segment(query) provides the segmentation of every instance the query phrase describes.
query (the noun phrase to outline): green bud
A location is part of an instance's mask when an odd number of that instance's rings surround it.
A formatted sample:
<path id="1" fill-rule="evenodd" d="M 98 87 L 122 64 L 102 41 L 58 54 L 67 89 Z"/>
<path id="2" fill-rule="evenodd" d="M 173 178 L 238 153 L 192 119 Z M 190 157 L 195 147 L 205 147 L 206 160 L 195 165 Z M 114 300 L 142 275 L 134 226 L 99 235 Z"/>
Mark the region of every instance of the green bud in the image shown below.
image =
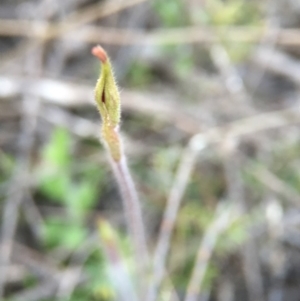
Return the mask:
<path id="1" fill-rule="evenodd" d="M 98 109 L 102 118 L 102 125 L 101 134 L 103 141 L 107 148 L 112 158 L 116 161 L 120 161 L 121 157 L 121 148 L 120 139 L 118 133 L 118 126 L 120 122 L 120 116 L 121 112 L 120 99 L 119 93 L 113 74 L 112 68 L 108 56 L 104 50 L 101 46 L 97 46 L 92 49 L 92 54 L 99 58 L 102 64 L 101 71 L 99 78 L 96 84 L 95 91 L 95 98 Z"/>
<path id="2" fill-rule="evenodd" d="M 113 73 L 111 64 L 107 55 L 103 48 L 101 46 L 97 46 L 92 49 L 92 54 L 99 58 L 102 64 L 101 71 L 100 75 L 95 88 L 95 97 L 98 109 L 101 115 L 104 125 L 115 127 L 120 123 L 120 119 L 121 109 L 119 92 L 115 81 Z"/>

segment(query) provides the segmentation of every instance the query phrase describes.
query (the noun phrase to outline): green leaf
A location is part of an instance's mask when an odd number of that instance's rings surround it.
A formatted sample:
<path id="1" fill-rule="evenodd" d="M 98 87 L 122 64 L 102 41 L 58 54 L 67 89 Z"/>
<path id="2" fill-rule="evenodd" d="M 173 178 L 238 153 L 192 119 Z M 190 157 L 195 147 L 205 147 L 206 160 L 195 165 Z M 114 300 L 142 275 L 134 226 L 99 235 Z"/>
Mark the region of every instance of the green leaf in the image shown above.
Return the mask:
<path id="1" fill-rule="evenodd" d="M 46 174 L 40 176 L 40 184 L 39 189 L 40 187 L 41 192 L 54 201 L 61 203 L 65 203 L 67 197 L 69 193 L 71 185 L 71 181 L 68 174 L 64 173 L 56 173 L 48 175 Z"/>
<path id="2" fill-rule="evenodd" d="M 78 247 L 82 242 L 87 235 L 87 230 L 82 227 L 79 225 L 75 224 L 73 225 L 69 225 L 68 230 L 63 237 L 63 245 L 71 249 Z"/>
<path id="3" fill-rule="evenodd" d="M 36 176 L 41 192 L 51 199 L 63 203 L 65 199 L 69 192 L 71 179 L 69 173 L 69 166 L 71 162 L 70 150 L 70 146 L 71 142 L 70 137 L 67 131 L 60 128 L 58 128 L 53 131 L 51 138 L 49 142 L 44 148 L 42 154 L 41 163 L 36 171 Z"/>
<path id="4" fill-rule="evenodd" d="M 48 247 L 54 247 L 61 246 L 69 249 L 73 249 L 79 246 L 87 235 L 86 230 L 79 224 L 73 223 L 70 221 L 63 219 L 63 220 L 59 218 L 55 217 L 56 218 L 51 218 L 47 219 L 42 230 L 43 232 L 43 237 L 45 242 Z"/>
<path id="5" fill-rule="evenodd" d="M 42 156 L 43 163 L 44 162 L 53 165 L 57 167 L 63 168 L 67 167 L 70 163 L 71 159 L 70 154 L 70 141 L 71 143 L 70 137 L 68 133 L 65 129 L 60 128 L 56 128 L 58 129 L 55 129 L 49 142 L 44 149 Z"/>
<path id="6" fill-rule="evenodd" d="M 97 197 L 97 186 L 90 182 L 85 181 L 79 184 L 73 185 L 68 194 L 66 197 L 66 199 L 70 213 L 73 218 L 79 218 L 83 217 L 88 209 L 92 208 L 92 206 L 96 203 Z"/>

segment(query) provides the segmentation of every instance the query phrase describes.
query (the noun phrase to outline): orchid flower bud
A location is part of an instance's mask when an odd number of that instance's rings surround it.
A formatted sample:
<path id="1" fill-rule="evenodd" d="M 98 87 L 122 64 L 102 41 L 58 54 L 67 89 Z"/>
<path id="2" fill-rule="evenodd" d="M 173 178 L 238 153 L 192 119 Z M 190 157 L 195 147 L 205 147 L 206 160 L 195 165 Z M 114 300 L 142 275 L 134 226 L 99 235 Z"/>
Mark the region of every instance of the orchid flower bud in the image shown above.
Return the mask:
<path id="1" fill-rule="evenodd" d="M 107 55 L 104 49 L 100 46 L 97 46 L 92 49 L 92 54 L 98 58 L 102 62 L 101 72 L 95 88 L 95 98 L 98 109 L 100 114 L 102 118 L 102 131 L 101 129 L 102 138 L 110 153 L 112 157 L 115 161 L 119 161 L 121 158 L 121 146 L 118 133 L 118 126 L 120 122 L 121 109 L 119 92 L 114 78 L 111 64 Z"/>
<path id="2" fill-rule="evenodd" d="M 99 58 L 102 64 L 101 71 L 100 75 L 95 88 L 95 97 L 98 109 L 105 124 L 115 127 L 120 123 L 120 117 L 121 109 L 119 92 L 115 81 L 110 61 L 105 51 L 102 47 L 98 45 L 92 49 L 92 54 Z"/>

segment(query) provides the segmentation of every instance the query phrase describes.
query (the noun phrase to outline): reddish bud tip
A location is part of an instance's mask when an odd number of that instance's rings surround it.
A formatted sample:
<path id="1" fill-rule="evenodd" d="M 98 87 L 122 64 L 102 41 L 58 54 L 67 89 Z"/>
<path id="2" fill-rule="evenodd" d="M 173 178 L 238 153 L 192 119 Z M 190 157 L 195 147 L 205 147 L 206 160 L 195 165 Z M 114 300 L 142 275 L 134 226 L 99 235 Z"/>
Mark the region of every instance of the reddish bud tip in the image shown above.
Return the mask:
<path id="1" fill-rule="evenodd" d="M 99 45 L 98 45 L 94 47 L 93 47 L 91 51 L 91 53 L 99 59 L 100 59 L 102 63 L 105 63 L 107 60 L 107 55 L 104 49 Z"/>

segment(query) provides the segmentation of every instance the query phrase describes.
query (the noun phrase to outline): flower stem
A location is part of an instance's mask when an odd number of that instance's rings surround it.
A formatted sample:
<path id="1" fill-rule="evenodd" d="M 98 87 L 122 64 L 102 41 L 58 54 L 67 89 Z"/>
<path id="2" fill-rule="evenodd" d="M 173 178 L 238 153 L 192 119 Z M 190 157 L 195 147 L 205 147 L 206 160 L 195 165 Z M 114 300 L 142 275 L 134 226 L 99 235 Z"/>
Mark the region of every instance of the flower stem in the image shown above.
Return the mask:
<path id="1" fill-rule="evenodd" d="M 95 88 L 95 98 L 98 109 L 102 119 L 102 127 L 101 132 L 102 140 L 110 157 L 111 164 L 123 199 L 123 205 L 127 223 L 128 229 L 130 233 L 133 245 L 135 260 L 137 267 L 137 274 L 140 288 L 140 292 L 144 291 L 146 283 L 147 269 L 149 263 L 145 232 L 141 208 L 134 183 L 129 171 L 125 155 L 123 151 L 122 142 L 120 138 L 119 129 L 121 113 L 120 95 L 114 78 L 111 63 L 104 49 L 100 46 L 97 46 L 92 49 L 92 54 L 100 60 L 102 65 L 100 75 Z"/>

